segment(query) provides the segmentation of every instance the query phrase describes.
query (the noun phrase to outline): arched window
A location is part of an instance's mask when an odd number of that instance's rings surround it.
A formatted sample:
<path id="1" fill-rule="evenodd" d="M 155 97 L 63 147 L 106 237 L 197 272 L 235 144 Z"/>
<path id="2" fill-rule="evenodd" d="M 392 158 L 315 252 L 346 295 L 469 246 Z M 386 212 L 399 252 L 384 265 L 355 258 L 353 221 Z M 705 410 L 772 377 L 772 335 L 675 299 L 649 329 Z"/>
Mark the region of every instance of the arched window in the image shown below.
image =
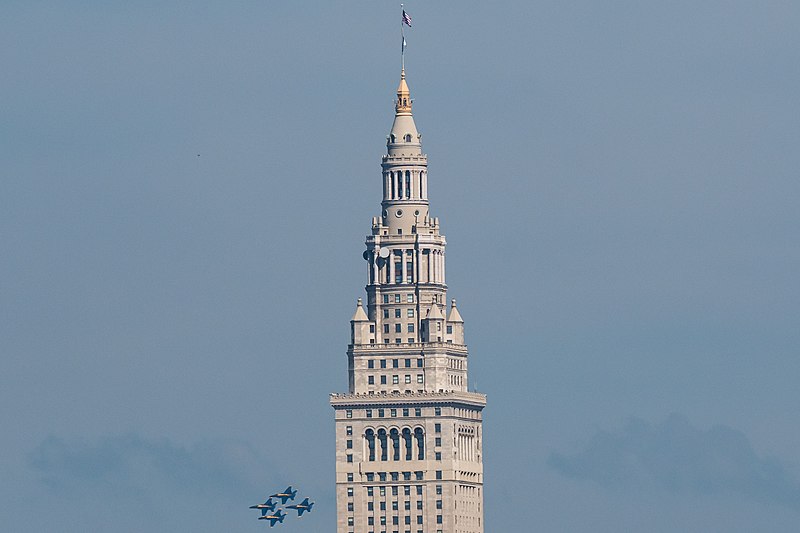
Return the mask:
<path id="1" fill-rule="evenodd" d="M 378 438 L 380 442 L 381 448 L 381 461 L 387 461 L 388 450 L 387 435 L 385 428 L 378 431 Z"/>
<path id="2" fill-rule="evenodd" d="M 411 174 L 409 170 L 405 171 L 405 194 L 406 198 L 410 198 L 411 182 Z"/>
<path id="3" fill-rule="evenodd" d="M 405 142 L 411 142 L 412 138 L 411 134 L 406 133 L 405 138 L 404 137 Z"/>
<path id="4" fill-rule="evenodd" d="M 393 455 L 392 460 L 396 461 L 400 461 L 400 436 L 398 430 L 395 428 L 390 431 L 390 434 L 393 446 L 392 445 L 393 451 Z"/>
<path id="5" fill-rule="evenodd" d="M 405 446 L 405 460 L 412 460 L 412 437 L 410 429 L 406 428 L 402 430 L 402 433 Z"/>
<path id="6" fill-rule="evenodd" d="M 395 173 L 391 171 L 390 175 L 391 183 L 391 198 L 394 199 L 396 198 L 396 190 Z"/>
<path id="7" fill-rule="evenodd" d="M 418 459 L 423 461 L 425 457 L 424 448 L 424 434 L 422 428 L 417 428 L 413 431 L 416 438 L 418 447 Z"/>
<path id="8" fill-rule="evenodd" d="M 368 461 L 375 461 L 375 435 L 373 429 L 368 429 L 365 433 L 366 438 L 368 447 Z"/>
<path id="9" fill-rule="evenodd" d="M 424 172 L 420 172 L 419 175 L 419 192 L 420 198 L 423 198 L 423 182 Z"/>
<path id="10" fill-rule="evenodd" d="M 394 134 L 391 134 L 390 137 L 390 141 L 391 143 L 395 143 L 396 142 L 396 138 Z"/>

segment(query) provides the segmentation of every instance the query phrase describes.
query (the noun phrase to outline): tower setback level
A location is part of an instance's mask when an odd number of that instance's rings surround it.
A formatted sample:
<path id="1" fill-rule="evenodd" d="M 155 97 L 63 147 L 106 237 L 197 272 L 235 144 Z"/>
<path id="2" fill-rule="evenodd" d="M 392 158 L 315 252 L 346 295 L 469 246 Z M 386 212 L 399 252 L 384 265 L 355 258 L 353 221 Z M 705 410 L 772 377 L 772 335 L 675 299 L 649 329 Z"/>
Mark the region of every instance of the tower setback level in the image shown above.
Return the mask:
<path id="1" fill-rule="evenodd" d="M 483 514 L 482 411 L 486 404 L 485 395 L 468 391 L 468 353 L 464 338 L 464 323 L 453 299 L 448 305 L 445 280 L 445 237 L 440 232 L 439 220 L 429 213 L 427 159 L 413 118 L 410 92 L 403 68 L 397 93 L 394 122 L 387 140 L 387 154 L 382 157 L 382 215 L 374 217 L 363 256 L 367 264 L 366 310 L 360 297 L 351 321 L 351 339 L 348 352 L 349 393 L 330 395 L 335 414 L 336 461 L 337 533 L 484 533 Z"/>

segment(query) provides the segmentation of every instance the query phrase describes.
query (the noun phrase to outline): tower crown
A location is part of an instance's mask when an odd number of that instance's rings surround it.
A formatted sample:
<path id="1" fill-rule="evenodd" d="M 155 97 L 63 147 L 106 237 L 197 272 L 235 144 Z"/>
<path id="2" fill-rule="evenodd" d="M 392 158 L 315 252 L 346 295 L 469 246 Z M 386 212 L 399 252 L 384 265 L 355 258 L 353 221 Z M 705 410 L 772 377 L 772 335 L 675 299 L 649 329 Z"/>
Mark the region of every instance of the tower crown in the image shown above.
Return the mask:
<path id="1" fill-rule="evenodd" d="M 412 101 L 410 97 L 410 91 L 405 79 L 405 73 L 404 68 L 401 71 L 401 78 L 397 93 L 397 99 L 395 107 L 397 114 L 404 113 L 411 114 L 412 106 Z"/>
<path id="2" fill-rule="evenodd" d="M 387 141 L 388 153 L 390 156 L 401 155 L 421 155 L 421 136 L 418 132 L 412 114 L 412 101 L 409 88 L 406 79 L 404 67 L 401 71 L 401 77 L 397 92 L 397 98 L 395 104 L 395 116 L 391 131 Z"/>

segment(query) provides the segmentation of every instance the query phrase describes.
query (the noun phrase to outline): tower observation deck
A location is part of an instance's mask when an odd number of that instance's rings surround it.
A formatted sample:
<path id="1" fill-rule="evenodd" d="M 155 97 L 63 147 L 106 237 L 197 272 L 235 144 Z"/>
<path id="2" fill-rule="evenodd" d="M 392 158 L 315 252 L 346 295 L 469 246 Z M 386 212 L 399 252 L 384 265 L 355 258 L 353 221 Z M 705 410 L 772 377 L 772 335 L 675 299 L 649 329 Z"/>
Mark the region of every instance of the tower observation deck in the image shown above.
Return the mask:
<path id="1" fill-rule="evenodd" d="M 412 99 L 403 68 L 397 94 L 394 119 L 387 141 L 387 153 L 382 158 L 382 198 L 380 215 L 373 218 L 363 257 L 367 266 L 366 307 L 359 297 L 351 323 L 351 337 L 347 352 L 349 392 L 331 395 L 330 401 L 335 413 L 336 461 L 337 533 L 484 533 L 483 500 L 482 411 L 486 404 L 485 395 L 468 391 L 468 352 L 464 337 L 464 323 L 454 300 L 448 303 L 445 270 L 445 238 L 440 231 L 439 219 L 430 215 L 428 195 L 428 163 L 412 113 Z"/>

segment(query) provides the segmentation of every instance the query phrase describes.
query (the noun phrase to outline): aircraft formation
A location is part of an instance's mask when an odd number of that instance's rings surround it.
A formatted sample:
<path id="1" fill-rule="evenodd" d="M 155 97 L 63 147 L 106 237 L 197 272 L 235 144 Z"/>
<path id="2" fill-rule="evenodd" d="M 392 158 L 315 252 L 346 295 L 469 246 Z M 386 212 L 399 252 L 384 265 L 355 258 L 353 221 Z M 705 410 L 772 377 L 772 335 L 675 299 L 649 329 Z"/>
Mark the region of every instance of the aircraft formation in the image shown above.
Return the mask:
<path id="1" fill-rule="evenodd" d="M 258 520 L 268 520 L 270 523 L 270 527 L 274 527 L 276 523 L 282 523 L 287 515 L 284 511 L 286 509 L 292 509 L 297 511 L 299 519 L 305 511 L 311 512 L 314 502 L 310 502 L 307 496 L 301 503 L 286 505 L 287 501 L 292 500 L 293 502 L 298 491 L 289 486 L 283 491 L 270 495 L 264 503 L 250 506 L 250 509 L 256 509 L 261 511 L 261 515 Z M 273 498 L 280 500 L 280 505 L 277 501 L 273 501 Z M 279 505 L 285 507 L 279 509 Z"/>

